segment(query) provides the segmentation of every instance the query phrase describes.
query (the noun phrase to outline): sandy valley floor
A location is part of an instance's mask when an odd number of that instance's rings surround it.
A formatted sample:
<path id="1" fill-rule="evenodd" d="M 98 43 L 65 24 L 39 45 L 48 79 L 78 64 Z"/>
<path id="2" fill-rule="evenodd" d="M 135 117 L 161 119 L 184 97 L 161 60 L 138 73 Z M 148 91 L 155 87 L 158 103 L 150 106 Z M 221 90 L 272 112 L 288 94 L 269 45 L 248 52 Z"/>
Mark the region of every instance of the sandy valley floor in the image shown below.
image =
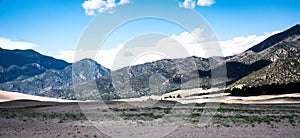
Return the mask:
<path id="1" fill-rule="evenodd" d="M 197 137 L 273 137 L 284 137 L 295 138 L 300 137 L 300 104 L 294 104 L 248 105 L 234 104 L 210 104 L 183 105 L 172 102 L 162 101 L 158 102 L 138 103 L 112 102 L 106 101 L 105 103 L 99 102 L 88 102 L 83 104 L 73 103 L 41 102 L 29 100 L 20 100 L 18 101 L 6 102 L 0 103 L 0 137 L 6 138 L 17 137 L 108 137 Z"/>

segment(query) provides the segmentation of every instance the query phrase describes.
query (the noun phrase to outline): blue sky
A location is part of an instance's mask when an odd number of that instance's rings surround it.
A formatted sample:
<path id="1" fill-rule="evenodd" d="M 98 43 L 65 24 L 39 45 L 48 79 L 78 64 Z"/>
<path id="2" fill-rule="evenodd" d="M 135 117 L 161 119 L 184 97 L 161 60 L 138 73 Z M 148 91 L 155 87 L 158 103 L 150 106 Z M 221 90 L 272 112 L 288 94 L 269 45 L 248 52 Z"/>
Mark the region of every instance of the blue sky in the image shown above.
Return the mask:
<path id="1" fill-rule="evenodd" d="M 0 39 L 4 40 L 12 46 L 5 46 L 11 49 L 23 47 L 14 47 L 14 44 L 24 45 L 34 49 L 45 54 L 54 55 L 58 55 L 64 52 L 76 49 L 77 44 L 82 34 L 86 27 L 97 15 L 105 14 L 113 15 L 118 12 L 118 8 L 129 6 L 143 0 L 131 0 L 130 3 L 119 4 L 103 13 L 96 12 L 94 16 L 87 15 L 83 6 L 84 0 L 0 0 Z M 214 0 L 199 0 L 202 1 L 213 1 L 208 5 L 197 5 L 198 0 L 194 0 L 196 5 L 192 8 L 205 19 L 212 28 L 217 36 L 218 40 L 227 41 L 233 40 L 237 37 L 243 37 L 247 38 L 251 35 L 261 36 L 267 33 L 272 34 L 272 32 L 284 30 L 296 24 L 300 23 L 300 0 Z M 162 30 L 171 36 L 172 34 L 180 36 L 184 31 L 175 27 L 166 28 L 163 22 L 156 22 L 154 27 L 144 28 L 143 31 Z M 124 43 L 130 37 L 126 37 L 126 34 L 115 34 L 119 39 L 112 40 L 106 50 L 116 48 L 118 44 Z M 158 5 L 164 8 L 166 11 L 170 9 L 164 0 L 162 0 Z M 180 10 L 188 10 L 179 6 L 185 0 L 180 0 L 175 6 Z M 138 32 L 137 26 L 133 24 L 127 28 Z M 144 0 L 144 4 L 140 8 L 148 6 L 149 1 Z M 147 24 L 153 24 L 148 20 L 140 23 Z M 0 44 L 1 48 L 5 44 Z M 119 3 L 119 0 L 114 3 Z M 115 12 L 111 14 L 110 11 Z M 12 44 L 12 42 L 19 42 Z"/>
<path id="2" fill-rule="evenodd" d="M 50 54 L 54 54 L 63 48 L 69 49 L 75 47 L 81 33 L 89 22 L 93 17 L 85 15 L 84 11 L 81 5 L 83 1 L 81 0 L 1 0 L 0 5 L 0 37 L 8 38 L 14 40 L 30 42 L 38 45 L 38 50 L 49 53 Z"/>
<path id="3" fill-rule="evenodd" d="M 230 39 L 237 36 L 244 36 L 254 34 L 260 34 L 277 30 L 282 30 L 290 27 L 300 23 L 300 10 L 299 6 L 300 2 L 299 0 L 216 0 L 216 3 L 210 7 L 196 7 L 196 10 L 204 17 L 205 17 L 214 29 L 216 33 L 222 41 L 223 40 Z"/>

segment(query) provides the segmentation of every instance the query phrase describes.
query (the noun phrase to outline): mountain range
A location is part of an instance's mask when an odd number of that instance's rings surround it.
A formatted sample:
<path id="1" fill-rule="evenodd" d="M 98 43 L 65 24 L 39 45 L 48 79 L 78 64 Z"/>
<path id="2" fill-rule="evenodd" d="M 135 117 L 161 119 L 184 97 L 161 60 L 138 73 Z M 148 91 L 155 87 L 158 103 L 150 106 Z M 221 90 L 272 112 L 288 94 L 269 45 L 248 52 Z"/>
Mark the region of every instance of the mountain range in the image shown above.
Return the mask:
<path id="1" fill-rule="evenodd" d="M 217 87 L 221 87 L 225 84 L 230 88 L 245 87 L 275 84 L 283 84 L 291 82 L 300 82 L 300 70 L 299 66 L 300 62 L 300 25 L 296 25 L 291 28 L 268 38 L 262 42 L 243 52 L 237 55 L 229 57 L 219 57 L 203 58 L 194 56 L 180 59 L 165 59 L 149 63 L 127 67 L 117 70 L 111 71 L 90 59 L 85 59 L 72 64 L 46 56 L 40 54 L 32 50 L 8 50 L 0 49 L 0 90 L 13 91 L 42 96 L 59 98 L 84 100 L 89 99 L 113 99 L 138 97 L 148 95 L 159 95 L 181 89 L 201 88 L 206 89 Z"/>
<path id="2" fill-rule="evenodd" d="M 22 80 L 42 73 L 52 69 L 57 70 L 61 70 L 70 65 L 70 63 L 68 63 L 62 60 L 58 60 L 48 56 L 43 55 L 35 51 L 31 50 L 7 50 L 0 48 L 0 83 L 3 83 L 16 80 Z"/>
<path id="3" fill-rule="evenodd" d="M 90 81 L 90 80 L 94 80 L 109 73 L 110 73 L 110 69 L 108 69 L 102 66 L 95 61 L 91 59 L 85 59 L 80 61 L 65 67 L 65 68 L 60 70 L 52 69 L 46 71 L 40 74 L 31 76 L 24 79 L 19 79 L 3 83 L 0 85 L 0 89 L 4 90 L 8 90 L 10 91 L 26 93 L 26 94 L 39 95 L 45 91 L 53 89 L 60 89 L 60 88 L 73 85 L 73 83 L 79 84 Z"/>

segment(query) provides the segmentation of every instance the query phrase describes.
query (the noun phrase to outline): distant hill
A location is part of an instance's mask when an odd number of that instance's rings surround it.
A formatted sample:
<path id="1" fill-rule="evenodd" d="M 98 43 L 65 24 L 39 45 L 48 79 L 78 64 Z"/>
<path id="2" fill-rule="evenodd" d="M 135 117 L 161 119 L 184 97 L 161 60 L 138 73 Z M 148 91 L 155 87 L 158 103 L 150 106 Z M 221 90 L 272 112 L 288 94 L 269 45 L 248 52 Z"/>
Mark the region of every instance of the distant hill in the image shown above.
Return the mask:
<path id="1" fill-rule="evenodd" d="M 31 50 L 7 50 L 0 48 L 0 83 L 8 82 L 9 81 L 20 80 L 28 78 L 42 73 L 48 70 L 54 69 L 55 70 L 61 70 L 70 65 L 70 63 L 68 63 L 62 60 L 55 59 L 55 58 L 43 55 L 35 51 Z"/>

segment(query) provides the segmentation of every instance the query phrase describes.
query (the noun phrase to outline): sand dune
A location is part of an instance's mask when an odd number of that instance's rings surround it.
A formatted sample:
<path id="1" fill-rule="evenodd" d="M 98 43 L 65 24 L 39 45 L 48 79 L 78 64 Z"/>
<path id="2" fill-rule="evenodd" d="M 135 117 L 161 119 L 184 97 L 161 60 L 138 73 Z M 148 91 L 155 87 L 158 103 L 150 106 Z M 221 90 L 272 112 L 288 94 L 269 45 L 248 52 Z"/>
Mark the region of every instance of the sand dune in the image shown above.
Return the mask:
<path id="1" fill-rule="evenodd" d="M 293 93 L 291 94 L 272 95 L 267 95 L 253 96 L 245 97 L 227 96 L 226 99 L 225 97 L 223 102 L 226 103 L 237 103 L 254 104 L 272 104 L 289 103 L 300 103 L 300 93 Z"/>
<path id="2" fill-rule="evenodd" d="M 79 101 L 67 100 L 51 98 L 36 96 L 25 94 L 14 92 L 0 91 L 0 102 L 5 102 L 17 100 L 31 100 L 45 102 L 77 102 Z"/>
<path id="3" fill-rule="evenodd" d="M 300 93 L 287 94 L 277 95 L 266 95 L 254 96 L 244 97 L 232 96 L 228 96 L 229 94 L 224 93 L 222 94 L 215 94 L 199 96 L 190 97 L 186 98 L 170 99 L 168 100 L 173 100 L 183 104 L 193 103 L 197 103 L 216 102 L 224 103 L 237 104 L 291 104 L 300 103 Z"/>
<path id="4" fill-rule="evenodd" d="M 271 95 L 251 96 L 247 97 L 227 96 L 230 94 L 222 93 L 220 94 L 211 94 L 200 96 L 192 96 L 190 97 L 182 98 L 166 99 L 169 101 L 175 101 L 183 104 L 194 103 L 216 102 L 224 103 L 245 104 L 277 104 L 288 103 L 286 104 L 293 103 L 300 103 L 300 93 L 287 94 L 277 95 Z M 79 102 L 79 101 L 50 98 L 44 97 L 36 96 L 25 94 L 14 92 L 0 91 L 0 102 L 5 102 L 17 100 L 29 100 L 45 102 Z M 149 98 L 150 97 L 146 98 L 143 98 L 139 99 L 139 98 L 128 100 L 123 100 L 126 101 L 144 101 L 144 100 Z M 157 99 L 158 101 L 159 99 L 159 95 Z"/>

